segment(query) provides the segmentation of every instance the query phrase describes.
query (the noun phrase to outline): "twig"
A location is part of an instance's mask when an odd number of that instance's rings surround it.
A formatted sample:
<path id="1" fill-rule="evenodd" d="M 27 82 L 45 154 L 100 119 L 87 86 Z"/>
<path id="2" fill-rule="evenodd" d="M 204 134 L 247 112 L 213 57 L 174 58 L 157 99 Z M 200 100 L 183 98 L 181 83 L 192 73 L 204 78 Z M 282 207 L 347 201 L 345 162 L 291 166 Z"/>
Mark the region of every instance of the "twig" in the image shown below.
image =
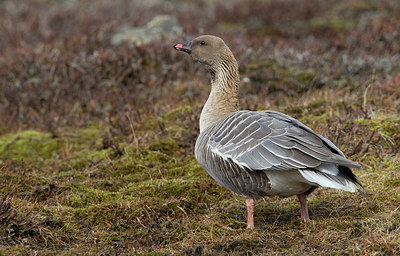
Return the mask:
<path id="1" fill-rule="evenodd" d="M 133 137 L 135 141 L 137 154 L 139 154 L 139 145 L 138 140 L 136 136 L 132 122 L 128 114 L 126 112 L 126 115 L 130 123 L 130 126 Z"/>
<path id="2" fill-rule="evenodd" d="M 367 109 L 367 105 L 368 99 L 367 101 L 368 92 L 371 86 L 372 87 L 374 85 L 376 77 L 375 72 L 375 71 L 374 69 L 371 79 L 371 81 L 367 87 L 364 92 L 363 99 L 363 106 L 364 114 L 367 114 L 368 117 Z"/>

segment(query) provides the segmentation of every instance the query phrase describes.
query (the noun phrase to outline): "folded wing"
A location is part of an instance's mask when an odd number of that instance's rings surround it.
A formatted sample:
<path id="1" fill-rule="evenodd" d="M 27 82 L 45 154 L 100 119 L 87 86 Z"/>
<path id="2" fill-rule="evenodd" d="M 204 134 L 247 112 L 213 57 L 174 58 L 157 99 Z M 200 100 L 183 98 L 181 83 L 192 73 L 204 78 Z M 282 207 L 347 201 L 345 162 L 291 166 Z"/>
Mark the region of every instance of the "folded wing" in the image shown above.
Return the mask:
<path id="1" fill-rule="evenodd" d="M 225 159 L 230 159 L 239 165 L 255 171 L 274 171 L 298 169 L 305 179 L 314 184 L 342 189 L 354 192 L 359 187 L 348 184 L 359 183 L 349 168 L 361 168 L 358 164 L 345 158 L 343 153 L 329 140 L 317 134 L 300 122 L 295 119 L 281 113 L 273 111 L 262 111 L 258 112 L 244 111 L 238 111 L 226 117 L 220 121 L 209 138 L 208 146 L 213 153 L 218 155 Z"/>

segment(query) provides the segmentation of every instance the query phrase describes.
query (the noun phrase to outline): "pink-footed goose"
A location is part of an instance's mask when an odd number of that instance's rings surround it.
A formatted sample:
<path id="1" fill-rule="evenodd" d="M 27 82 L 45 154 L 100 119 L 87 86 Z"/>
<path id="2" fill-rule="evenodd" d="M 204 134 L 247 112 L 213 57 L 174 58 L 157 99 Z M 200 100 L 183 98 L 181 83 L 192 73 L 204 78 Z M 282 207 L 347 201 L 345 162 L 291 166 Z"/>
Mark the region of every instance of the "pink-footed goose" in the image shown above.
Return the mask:
<path id="1" fill-rule="evenodd" d="M 175 44 L 174 49 L 189 53 L 193 59 L 205 65 L 211 76 L 211 92 L 200 115 L 200 133 L 195 146 L 195 156 L 200 165 L 222 186 L 246 197 L 246 203 L 248 216 L 247 223 L 247 228 L 254 228 L 253 214 L 254 210 L 254 200 L 266 196 L 272 196 L 276 195 L 284 197 L 296 195 L 300 201 L 301 217 L 305 221 L 309 220 L 307 205 L 307 195 L 319 186 L 339 189 L 352 192 L 358 191 L 365 196 L 361 190 L 362 186 L 350 168 L 360 168 L 359 164 L 345 158 L 344 154 L 329 140 L 314 132 L 296 119 L 276 111 L 256 111 L 238 110 L 238 93 L 239 77 L 238 66 L 235 58 L 230 50 L 221 38 L 209 35 L 204 35 L 194 39 L 192 42 Z"/>

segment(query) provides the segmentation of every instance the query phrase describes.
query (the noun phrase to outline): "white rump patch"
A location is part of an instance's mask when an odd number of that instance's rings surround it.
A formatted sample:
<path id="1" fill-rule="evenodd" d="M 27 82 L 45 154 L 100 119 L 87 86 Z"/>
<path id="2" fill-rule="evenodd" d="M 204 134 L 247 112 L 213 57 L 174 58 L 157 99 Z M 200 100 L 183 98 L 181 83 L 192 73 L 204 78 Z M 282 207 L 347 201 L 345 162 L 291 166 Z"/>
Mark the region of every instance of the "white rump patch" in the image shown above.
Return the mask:
<path id="1" fill-rule="evenodd" d="M 338 189 L 351 192 L 355 192 L 359 190 L 359 187 L 354 183 L 342 177 L 338 176 L 334 176 L 331 172 L 327 174 L 324 173 L 328 173 L 325 171 L 322 173 L 310 170 L 298 170 L 303 177 L 308 181 L 323 187 L 326 187 Z"/>

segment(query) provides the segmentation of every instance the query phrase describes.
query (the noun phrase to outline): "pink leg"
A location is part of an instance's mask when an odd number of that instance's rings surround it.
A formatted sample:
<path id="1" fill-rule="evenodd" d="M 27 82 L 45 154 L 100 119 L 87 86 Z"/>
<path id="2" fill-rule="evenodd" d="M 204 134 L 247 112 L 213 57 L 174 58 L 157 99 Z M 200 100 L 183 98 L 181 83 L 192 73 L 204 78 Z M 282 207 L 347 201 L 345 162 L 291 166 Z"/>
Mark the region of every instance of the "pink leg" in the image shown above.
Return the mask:
<path id="1" fill-rule="evenodd" d="M 247 229 L 253 229 L 254 227 L 254 221 L 253 217 L 254 211 L 254 199 L 250 198 L 251 199 L 246 199 L 247 215 L 248 213 L 247 222 Z"/>
<path id="2" fill-rule="evenodd" d="M 310 220 L 309 217 L 307 205 L 307 195 L 304 193 L 297 195 L 297 196 L 300 202 L 301 212 L 301 217 L 304 221 L 308 221 Z"/>

